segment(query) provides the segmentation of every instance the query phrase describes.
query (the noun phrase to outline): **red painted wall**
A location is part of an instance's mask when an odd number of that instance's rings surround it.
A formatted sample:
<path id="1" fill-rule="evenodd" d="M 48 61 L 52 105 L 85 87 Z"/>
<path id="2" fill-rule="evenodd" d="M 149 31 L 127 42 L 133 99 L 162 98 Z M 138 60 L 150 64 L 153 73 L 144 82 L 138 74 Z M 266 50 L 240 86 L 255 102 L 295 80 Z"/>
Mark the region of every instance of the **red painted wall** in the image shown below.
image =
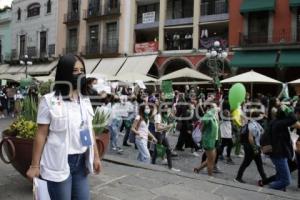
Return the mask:
<path id="1" fill-rule="evenodd" d="M 243 32 L 243 17 L 240 13 L 240 7 L 243 1 L 244 0 L 229 0 L 229 20 L 230 18 L 229 25 L 229 47 L 239 46 L 239 33 Z"/>
<path id="2" fill-rule="evenodd" d="M 276 0 L 276 9 L 274 14 L 273 23 L 273 40 L 274 42 L 278 42 L 282 39 L 285 39 L 288 43 L 291 39 L 291 28 L 292 14 L 290 10 L 289 4 L 289 0 Z"/>

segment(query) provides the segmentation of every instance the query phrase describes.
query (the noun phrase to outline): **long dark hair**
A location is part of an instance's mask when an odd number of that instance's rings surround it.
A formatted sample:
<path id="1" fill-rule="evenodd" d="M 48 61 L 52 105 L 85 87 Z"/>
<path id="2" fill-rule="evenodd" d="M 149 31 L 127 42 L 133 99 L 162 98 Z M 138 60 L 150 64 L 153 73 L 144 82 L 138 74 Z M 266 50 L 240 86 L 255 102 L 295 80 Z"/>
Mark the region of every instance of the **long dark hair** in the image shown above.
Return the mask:
<path id="1" fill-rule="evenodd" d="M 84 61 L 79 56 L 70 54 L 69 54 L 62 56 L 59 60 L 57 65 L 57 69 L 55 79 L 55 87 L 54 85 L 55 96 L 63 95 L 62 96 L 64 100 L 69 100 L 70 86 L 70 85 L 60 82 L 69 82 L 71 85 L 73 78 L 73 74 L 74 66 L 77 61 L 80 61 L 84 68 L 84 74 L 86 73 Z M 81 90 L 81 94 L 86 95 L 87 93 L 87 87 L 86 83 L 80 88 Z M 81 78 L 85 78 L 85 75 L 84 77 Z"/>

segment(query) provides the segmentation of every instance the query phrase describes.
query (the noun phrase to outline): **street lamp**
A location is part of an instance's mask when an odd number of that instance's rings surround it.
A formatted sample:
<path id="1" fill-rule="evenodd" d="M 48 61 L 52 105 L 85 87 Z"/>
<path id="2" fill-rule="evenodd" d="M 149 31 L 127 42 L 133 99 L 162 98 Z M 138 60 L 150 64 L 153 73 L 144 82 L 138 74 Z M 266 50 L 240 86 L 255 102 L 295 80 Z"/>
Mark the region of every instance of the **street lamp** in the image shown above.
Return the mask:
<path id="1" fill-rule="evenodd" d="M 20 63 L 21 65 L 25 65 L 25 72 L 26 78 L 27 80 L 28 72 L 28 65 L 32 65 L 33 64 L 32 61 L 31 62 L 28 58 L 28 55 L 24 55 L 24 59 L 19 61 L 21 62 Z"/>
<path id="2" fill-rule="evenodd" d="M 226 59 L 228 55 L 228 54 L 225 48 L 222 47 L 220 42 L 219 41 L 215 41 L 212 46 L 208 49 L 207 50 L 206 57 L 208 61 L 207 60 L 207 64 L 213 77 L 215 83 L 218 88 L 219 86 L 219 78 L 221 72 L 222 74 L 224 71 L 224 59 Z M 222 66 L 219 65 L 221 65 L 220 62 L 217 61 L 221 60 L 222 62 Z M 220 73 L 220 68 L 222 70 Z"/>

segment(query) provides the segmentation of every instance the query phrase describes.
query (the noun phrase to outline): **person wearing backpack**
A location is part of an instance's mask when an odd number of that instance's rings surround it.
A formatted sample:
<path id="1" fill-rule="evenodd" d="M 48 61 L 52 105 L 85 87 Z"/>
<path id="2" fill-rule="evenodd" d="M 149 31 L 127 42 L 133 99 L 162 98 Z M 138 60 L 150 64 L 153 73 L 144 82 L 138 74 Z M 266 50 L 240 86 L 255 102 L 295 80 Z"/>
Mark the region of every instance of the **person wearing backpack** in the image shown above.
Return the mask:
<path id="1" fill-rule="evenodd" d="M 242 178 L 244 173 L 246 169 L 251 163 L 254 160 L 257 167 L 259 173 L 263 181 L 267 178 L 264 170 L 263 165 L 260 148 L 260 138 L 264 131 L 260 124 L 255 120 L 260 117 L 260 113 L 251 110 L 248 117 L 251 119 L 244 119 L 245 123 L 242 129 L 241 134 L 241 142 L 243 146 L 245 154 L 244 159 L 239 169 L 236 177 L 234 181 L 242 183 L 246 183 L 245 182 Z"/>

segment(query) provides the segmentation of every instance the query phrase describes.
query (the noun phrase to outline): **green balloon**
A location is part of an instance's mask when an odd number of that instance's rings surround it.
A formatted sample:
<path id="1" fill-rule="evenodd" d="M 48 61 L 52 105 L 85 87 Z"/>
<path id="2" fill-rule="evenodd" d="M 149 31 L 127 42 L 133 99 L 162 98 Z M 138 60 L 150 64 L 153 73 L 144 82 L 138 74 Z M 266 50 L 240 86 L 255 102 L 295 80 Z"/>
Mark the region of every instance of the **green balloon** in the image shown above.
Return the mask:
<path id="1" fill-rule="evenodd" d="M 244 85 L 240 83 L 236 83 L 230 88 L 229 93 L 229 102 L 231 110 L 233 110 L 237 109 L 240 105 L 245 99 L 246 95 L 246 90 Z"/>

